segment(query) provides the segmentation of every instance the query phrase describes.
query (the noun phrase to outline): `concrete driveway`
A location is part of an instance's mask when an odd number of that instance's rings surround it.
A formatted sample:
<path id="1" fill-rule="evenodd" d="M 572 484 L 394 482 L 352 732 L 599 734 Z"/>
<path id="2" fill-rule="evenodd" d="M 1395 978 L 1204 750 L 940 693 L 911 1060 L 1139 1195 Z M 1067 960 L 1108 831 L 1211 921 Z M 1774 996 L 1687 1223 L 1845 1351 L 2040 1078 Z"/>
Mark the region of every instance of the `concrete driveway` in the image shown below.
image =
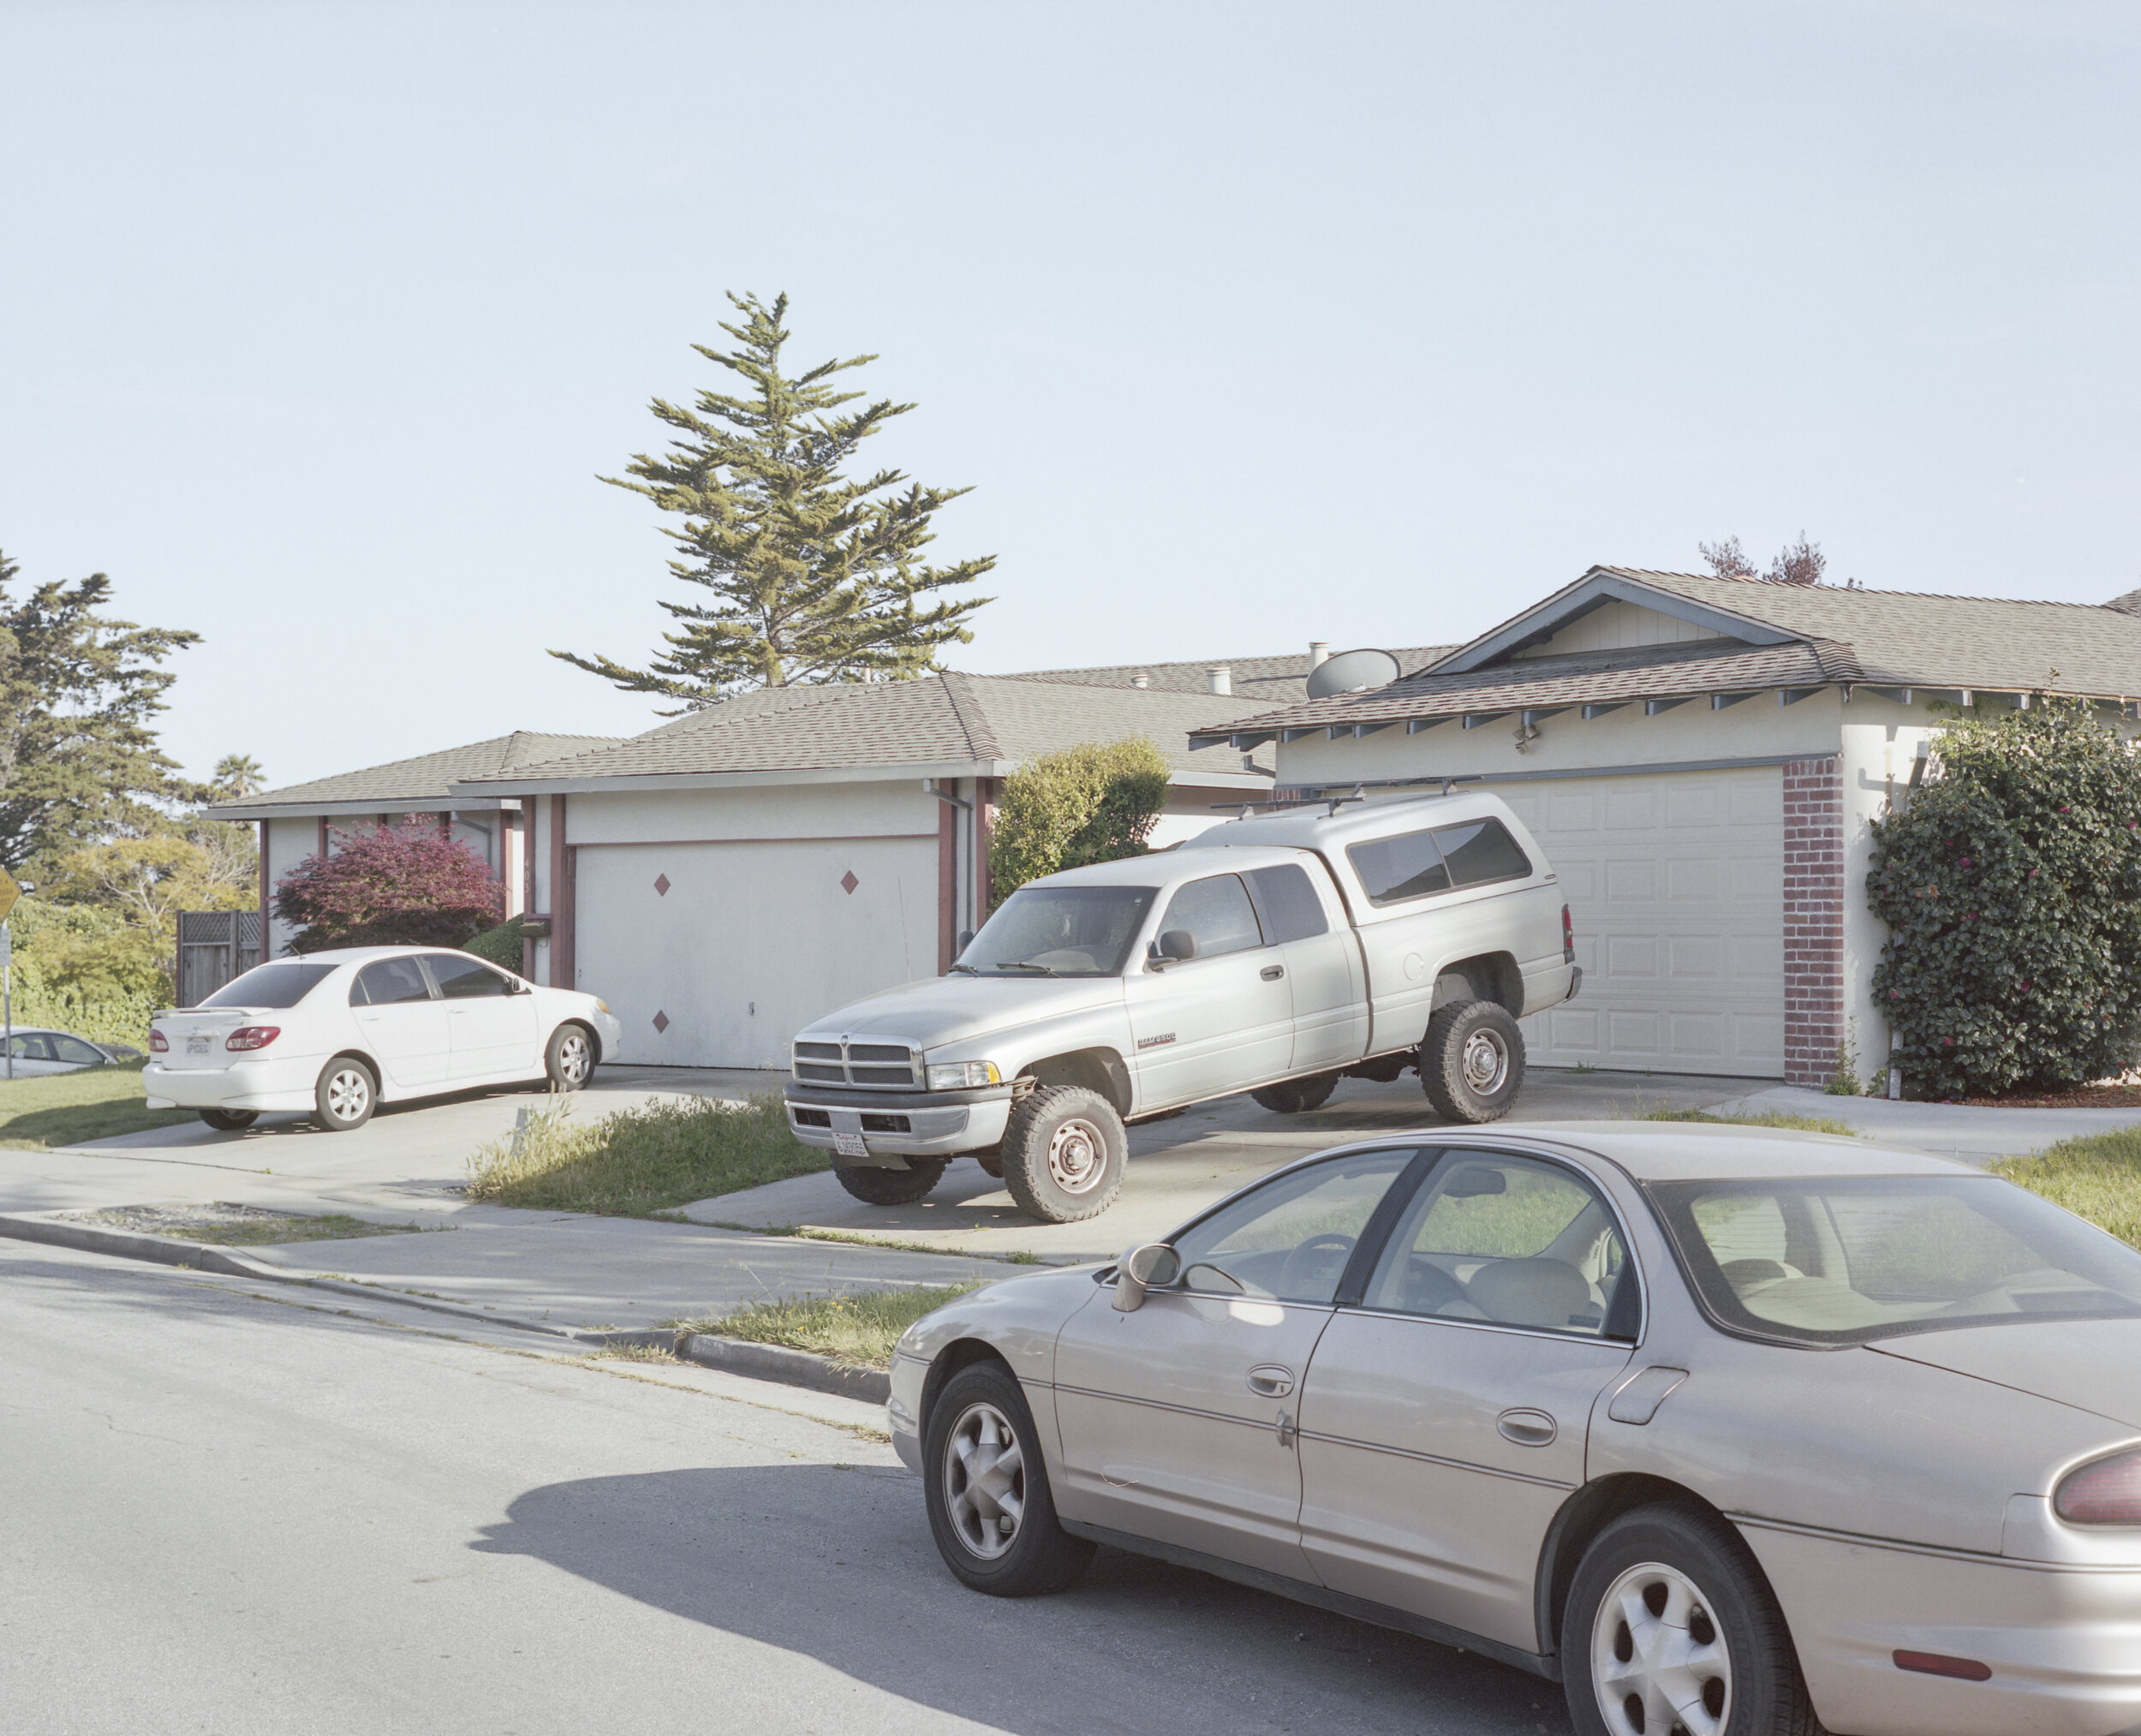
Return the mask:
<path id="1" fill-rule="evenodd" d="M 1271 1113 L 1244 1095 L 1226 1099 L 1130 1130 L 1130 1162 L 1123 1189 L 1111 1209 L 1088 1222 L 1059 1226 L 1036 1223 L 1020 1212 L 1004 1187 L 970 1160 L 955 1160 L 928 1199 L 909 1208 L 874 1207 L 856 1200 L 828 1173 L 799 1178 L 695 1203 L 684 1212 L 697 1221 L 759 1230 L 807 1229 L 967 1254 L 1029 1253 L 1053 1262 L 1111 1257 L 1138 1242 L 1159 1238 L 1216 1199 L 1280 1165 L 1331 1146 L 1387 1132 L 1442 1125 L 1413 1077 L 1387 1084 L 1347 1080 L 1321 1110 L 1292 1117 Z M 1767 1081 L 1673 1075 L 1535 1070 L 1529 1074 L 1512 1119 L 1530 1123 L 1621 1119 L 1656 1108 L 1703 1107 L 1763 1089 Z"/>

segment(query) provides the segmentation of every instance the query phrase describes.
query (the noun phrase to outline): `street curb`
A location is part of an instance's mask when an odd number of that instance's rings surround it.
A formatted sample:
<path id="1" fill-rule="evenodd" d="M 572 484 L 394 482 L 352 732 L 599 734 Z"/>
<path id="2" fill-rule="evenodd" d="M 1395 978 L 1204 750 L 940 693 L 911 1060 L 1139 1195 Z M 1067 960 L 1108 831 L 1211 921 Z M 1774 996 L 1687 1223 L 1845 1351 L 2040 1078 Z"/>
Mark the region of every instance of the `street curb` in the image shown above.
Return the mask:
<path id="1" fill-rule="evenodd" d="M 414 1295 L 405 1291 L 272 1266 L 224 1248 L 41 1218 L 0 1214 L 0 1237 L 228 1275 L 334 1292 L 597 1347 L 649 1346 L 668 1347 L 677 1358 L 725 1372 L 881 1405 L 890 1399 L 889 1375 L 879 1371 L 847 1366 L 795 1349 L 666 1328 L 594 1331 L 559 1327 Z"/>
<path id="2" fill-rule="evenodd" d="M 880 1371 L 847 1366 L 804 1351 L 709 1334 L 679 1332 L 674 1333 L 674 1352 L 679 1358 L 726 1372 L 880 1405 L 890 1399 L 890 1375 Z"/>

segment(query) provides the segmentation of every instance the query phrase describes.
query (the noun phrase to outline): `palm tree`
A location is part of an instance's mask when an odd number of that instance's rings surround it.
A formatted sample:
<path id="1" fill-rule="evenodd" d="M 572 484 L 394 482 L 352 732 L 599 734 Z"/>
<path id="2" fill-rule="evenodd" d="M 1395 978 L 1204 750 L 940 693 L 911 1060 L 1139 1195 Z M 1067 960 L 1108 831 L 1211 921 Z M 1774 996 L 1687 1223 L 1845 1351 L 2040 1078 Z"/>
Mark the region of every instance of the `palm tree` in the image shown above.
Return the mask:
<path id="1" fill-rule="evenodd" d="M 224 799 L 240 799 L 259 792 L 265 786 L 265 774 L 259 762 L 251 756 L 234 754 L 224 756 L 215 767 L 212 787 L 218 796 Z"/>

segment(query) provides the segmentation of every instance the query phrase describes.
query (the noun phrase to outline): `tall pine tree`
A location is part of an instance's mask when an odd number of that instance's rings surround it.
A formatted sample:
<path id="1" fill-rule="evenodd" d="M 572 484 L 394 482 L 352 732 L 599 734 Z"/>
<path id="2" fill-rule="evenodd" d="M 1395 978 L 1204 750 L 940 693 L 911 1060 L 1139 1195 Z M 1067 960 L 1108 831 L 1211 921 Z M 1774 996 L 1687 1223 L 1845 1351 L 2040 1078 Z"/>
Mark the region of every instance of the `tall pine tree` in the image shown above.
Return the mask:
<path id="1" fill-rule="evenodd" d="M 842 681 L 913 677 L 933 670 L 942 646 L 971 640 L 966 619 L 990 600 L 963 592 L 995 564 L 991 556 L 934 567 L 921 561 L 934 510 L 969 490 L 921 487 L 889 468 L 850 480 L 842 468 L 887 421 L 915 407 L 883 400 L 846 412 L 863 393 L 838 390 L 837 376 L 877 359 L 874 355 L 824 362 L 792 379 L 780 371 L 788 299 L 729 295 L 740 320 L 721 326 L 740 346 L 732 353 L 693 346 L 748 385 L 744 397 L 702 391 L 692 409 L 655 398 L 650 408 L 676 433 L 665 456 L 635 455 L 624 478 L 601 479 L 642 495 L 683 523 L 664 530 L 678 546 L 668 565 L 675 577 L 712 594 L 707 601 L 661 602 L 677 624 L 646 670 L 564 650 L 550 654 L 611 680 L 619 689 L 682 701 L 678 712 L 697 710 L 742 690 Z"/>

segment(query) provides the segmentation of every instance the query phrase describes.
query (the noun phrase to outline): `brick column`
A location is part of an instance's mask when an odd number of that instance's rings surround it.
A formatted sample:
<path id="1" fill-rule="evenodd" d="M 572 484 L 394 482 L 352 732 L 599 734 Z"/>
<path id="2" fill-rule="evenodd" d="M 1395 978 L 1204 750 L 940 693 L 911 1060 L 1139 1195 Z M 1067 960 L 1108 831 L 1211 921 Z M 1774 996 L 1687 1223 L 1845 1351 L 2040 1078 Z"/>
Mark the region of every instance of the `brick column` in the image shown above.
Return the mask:
<path id="1" fill-rule="evenodd" d="M 1785 1078 L 1788 1084 L 1820 1087 L 1830 1078 L 1844 1031 L 1844 883 L 1843 783 L 1840 760 L 1833 757 L 1786 761 L 1782 767 L 1784 822 L 1783 923 L 1785 988 Z"/>

